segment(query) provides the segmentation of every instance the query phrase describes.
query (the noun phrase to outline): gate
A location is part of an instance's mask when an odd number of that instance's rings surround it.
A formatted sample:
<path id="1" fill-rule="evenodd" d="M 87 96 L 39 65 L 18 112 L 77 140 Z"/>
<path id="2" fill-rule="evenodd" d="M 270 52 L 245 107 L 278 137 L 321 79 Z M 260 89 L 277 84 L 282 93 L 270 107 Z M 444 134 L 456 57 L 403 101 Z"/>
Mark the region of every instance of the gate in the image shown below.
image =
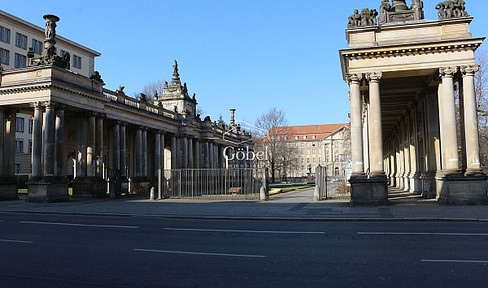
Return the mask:
<path id="1" fill-rule="evenodd" d="M 223 169 L 173 169 L 164 171 L 162 187 L 164 196 L 171 198 L 188 198 L 211 199 L 219 199 L 223 200 L 230 199 L 260 199 L 260 189 L 262 185 L 262 173 L 261 169 L 253 168 L 225 168 Z"/>

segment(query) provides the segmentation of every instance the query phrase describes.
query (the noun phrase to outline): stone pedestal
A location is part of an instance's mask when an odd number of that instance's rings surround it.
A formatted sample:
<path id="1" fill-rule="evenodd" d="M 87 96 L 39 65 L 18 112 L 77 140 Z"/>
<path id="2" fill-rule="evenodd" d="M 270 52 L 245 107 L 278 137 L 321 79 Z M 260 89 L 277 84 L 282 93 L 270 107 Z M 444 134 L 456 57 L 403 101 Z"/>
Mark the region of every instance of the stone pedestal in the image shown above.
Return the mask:
<path id="1" fill-rule="evenodd" d="M 3 200 L 16 200 L 20 199 L 18 197 L 17 182 L 15 178 L 7 177 L 2 177 L 4 178 L 0 178 L 0 201 Z"/>
<path id="2" fill-rule="evenodd" d="M 388 191 L 387 180 L 386 176 L 379 176 L 369 177 L 362 175 L 352 175 L 349 181 L 351 185 L 351 205 L 363 206 L 375 206 L 388 205 Z"/>
<path id="3" fill-rule="evenodd" d="M 464 205 L 468 204 L 473 205 L 483 205 L 488 204 L 487 189 L 487 182 L 488 178 L 486 175 L 472 176 L 465 176 L 458 174 L 448 174 L 438 173 L 436 176 L 437 199 L 439 204 L 446 205 Z"/>
<path id="4" fill-rule="evenodd" d="M 95 177 L 89 177 L 91 178 L 79 179 L 74 178 L 73 183 L 73 197 L 101 198 L 105 196 L 107 189 L 106 185 L 108 185 L 104 179 Z"/>
<path id="5" fill-rule="evenodd" d="M 421 188 L 421 192 L 422 198 L 427 199 L 432 199 L 436 197 L 436 185 L 435 172 L 424 172 L 426 173 L 422 173 L 420 178 L 422 187 Z"/>
<path id="6" fill-rule="evenodd" d="M 54 178 L 46 178 L 39 180 L 32 180 L 27 183 L 28 187 L 28 193 L 27 202 L 37 202 L 41 203 L 50 202 L 60 202 L 69 200 L 68 189 L 68 181 L 64 178 L 52 177 Z"/>

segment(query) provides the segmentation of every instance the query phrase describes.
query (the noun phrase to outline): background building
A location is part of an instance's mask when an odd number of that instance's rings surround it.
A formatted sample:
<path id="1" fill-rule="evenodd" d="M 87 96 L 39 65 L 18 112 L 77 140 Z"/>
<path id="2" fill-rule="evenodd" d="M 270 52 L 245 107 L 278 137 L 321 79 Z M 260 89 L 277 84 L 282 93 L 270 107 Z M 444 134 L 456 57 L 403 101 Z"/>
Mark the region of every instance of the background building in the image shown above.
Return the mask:
<path id="1" fill-rule="evenodd" d="M 44 45 L 44 29 L 10 14 L 0 10 L 0 64 L 4 70 L 24 68 L 28 65 L 29 60 L 27 54 L 31 48 L 37 58 L 43 53 Z M 70 56 L 70 70 L 75 73 L 88 77 L 94 72 L 95 58 L 102 54 L 58 35 L 56 41 L 58 55 L 63 56 L 68 52 Z M 18 112 L 16 124 L 16 146 L 15 169 L 15 174 L 27 174 L 31 172 L 30 161 L 31 163 L 32 133 L 33 121 L 32 116 Z"/>

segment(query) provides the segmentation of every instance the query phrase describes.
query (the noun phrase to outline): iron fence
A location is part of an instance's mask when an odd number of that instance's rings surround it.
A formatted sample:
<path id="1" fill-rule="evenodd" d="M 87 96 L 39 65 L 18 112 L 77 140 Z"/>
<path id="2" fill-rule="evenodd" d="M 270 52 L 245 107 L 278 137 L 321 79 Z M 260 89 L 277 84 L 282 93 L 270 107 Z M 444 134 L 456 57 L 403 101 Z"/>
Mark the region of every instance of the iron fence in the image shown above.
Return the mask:
<path id="1" fill-rule="evenodd" d="M 260 199 L 260 189 L 263 185 L 262 180 L 262 170 L 257 168 L 225 168 L 223 169 L 177 169 L 165 170 L 162 176 L 162 194 L 164 197 L 175 198 L 226 199 Z"/>
<path id="2" fill-rule="evenodd" d="M 316 194 L 315 196 L 316 200 L 324 200 L 332 198 L 346 198 L 350 197 L 350 187 L 348 187 L 346 180 L 344 176 L 339 176 L 327 177 L 328 168 L 324 166 L 318 166 L 315 171 L 316 171 L 315 176 Z"/>

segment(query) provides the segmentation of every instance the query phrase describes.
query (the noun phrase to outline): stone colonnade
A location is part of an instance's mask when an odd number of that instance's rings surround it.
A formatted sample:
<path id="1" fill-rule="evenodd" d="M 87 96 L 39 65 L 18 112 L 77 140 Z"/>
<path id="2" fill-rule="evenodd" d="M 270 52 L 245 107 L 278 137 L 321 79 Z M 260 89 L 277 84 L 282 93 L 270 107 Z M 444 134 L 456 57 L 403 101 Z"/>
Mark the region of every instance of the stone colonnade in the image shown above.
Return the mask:
<path id="1" fill-rule="evenodd" d="M 15 175 L 15 143 L 16 137 L 15 133 L 16 129 L 16 109 L 7 109 L 0 106 L 0 200 L 13 200 L 18 199 Z"/>
<path id="2" fill-rule="evenodd" d="M 348 82 L 350 90 L 351 114 L 351 145 L 353 166 L 352 189 L 352 202 L 358 204 L 380 204 L 387 203 L 387 185 L 427 197 L 436 197 L 440 203 L 446 204 L 469 203 L 486 203 L 486 176 L 482 173 L 480 165 L 479 142 L 476 99 L 474 85 L 474 76 L 478 69 L 477 65 L 439 68 L 440 81 L 434 86 L 426 87 L 420 95 L 414 95 L 415 99 L 404 112 L 396 126 L 388 135 L 383 135 L 381 103 L 381 89 L 382 73 L 378 72 L 348 75 Z M 461 126 L 461 140 L 458 146 L 455 98 L 455 81 L 459 83 Z M 457 151 L 462 146 L 461 153 Z"/>

